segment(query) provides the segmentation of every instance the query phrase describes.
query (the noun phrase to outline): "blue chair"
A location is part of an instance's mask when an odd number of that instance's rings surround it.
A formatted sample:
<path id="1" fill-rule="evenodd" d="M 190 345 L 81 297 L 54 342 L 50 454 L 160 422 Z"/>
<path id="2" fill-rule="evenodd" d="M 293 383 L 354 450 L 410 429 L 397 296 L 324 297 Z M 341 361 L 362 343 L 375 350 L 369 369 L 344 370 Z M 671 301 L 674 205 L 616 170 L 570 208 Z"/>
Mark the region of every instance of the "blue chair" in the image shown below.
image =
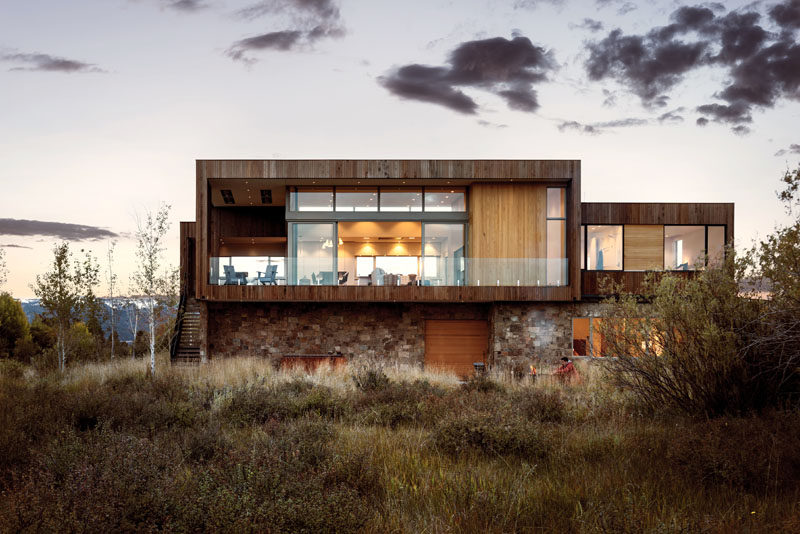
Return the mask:
<path id="1" fill-rule="evenodd" d="M 278 265 L 268 265 L 266 271 L 257 271 L 257 278 L 259 282 L 263 285 L 277 285 L 276 277 L 277 273 Z"/>
<path id="2" fill-rule="evenodd" d="M 224 285 L 239 285 L 239 281 L 236 274 L 234 267 L 230 265 L 224 265 L 223 268 L 225 279 Z"/>

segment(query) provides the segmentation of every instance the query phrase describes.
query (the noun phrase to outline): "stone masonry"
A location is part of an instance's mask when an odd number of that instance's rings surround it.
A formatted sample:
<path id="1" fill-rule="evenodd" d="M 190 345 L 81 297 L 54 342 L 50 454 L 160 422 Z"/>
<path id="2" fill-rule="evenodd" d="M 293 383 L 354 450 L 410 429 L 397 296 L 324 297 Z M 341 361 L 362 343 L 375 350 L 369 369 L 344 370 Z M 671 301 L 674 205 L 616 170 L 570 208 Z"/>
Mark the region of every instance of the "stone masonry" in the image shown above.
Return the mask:
<path id="1" fill-rule="evenodd" d="M 276 359 L 285 354 L 312 354 L 339 352 L 352 359 L 386 359 L 406 364 L 423 365 L 425 350 L 424 327 L 426 319 L 476 319 L 489 321 L 488 362 L 499 368 L 524 368 L 531 363 L 544 361 L 553 363 L 561 357 L 572 355 L 572 317 L 596 316 L 598 305 L 588 303 L 495 303 L 491 304 L 353 303 L 209 303 L 207 307 L 208 327 L 208 353 L 210 358 L 241 356 L 252 356 Z"/>

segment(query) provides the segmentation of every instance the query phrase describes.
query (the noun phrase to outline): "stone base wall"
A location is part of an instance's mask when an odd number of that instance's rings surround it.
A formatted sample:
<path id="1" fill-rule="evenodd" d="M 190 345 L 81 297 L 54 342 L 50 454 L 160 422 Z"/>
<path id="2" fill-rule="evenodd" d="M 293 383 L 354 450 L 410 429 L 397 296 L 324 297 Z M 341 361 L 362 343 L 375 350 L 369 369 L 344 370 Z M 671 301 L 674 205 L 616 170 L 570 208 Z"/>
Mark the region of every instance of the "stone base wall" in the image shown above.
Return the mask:
<path id="1" fill-rule="evenodd" d="M 211 358 L 238 356 L 266 357 L 276 359 L 285 354 L 311 354 L 340 352 L 349 358 L 386 359 L 402 363 L 420 365 L 424 364 L 425 344 L 424 327 L 426 319 L 477 319 L 489 321 L 489 363 L 499 368 L 524 368 L 535 362 L 555 363 L 560 357 L 572 355 L 572 317 L 596 316 L 599 305 L 588 303 L 496 303 L 490 304 L 338 303 L 229 303 L 209 302 L 207 306 L 208 353 Z"/>
<path id="2" fill-rule="evenodd" d="M 421 365 L 424 361 L 424 320 L 429 319 L 488 319 L 489 305 L 474 304 L 344 303 L 208 303 L 209 350 L 211 357 L 252 356 L 277 358 L 284 354 L 314 354 L 332 351 L 354 358 L 385 358 L 404 363 Z"/>

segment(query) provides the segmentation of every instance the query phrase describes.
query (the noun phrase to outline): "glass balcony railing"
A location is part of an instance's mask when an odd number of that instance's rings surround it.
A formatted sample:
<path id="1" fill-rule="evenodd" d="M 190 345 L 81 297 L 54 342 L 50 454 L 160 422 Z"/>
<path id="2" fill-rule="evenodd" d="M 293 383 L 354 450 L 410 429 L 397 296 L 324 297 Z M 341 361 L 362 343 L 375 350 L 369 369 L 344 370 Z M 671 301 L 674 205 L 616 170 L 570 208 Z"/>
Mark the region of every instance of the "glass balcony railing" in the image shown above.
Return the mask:
<path id="1" fill-rule="evenodd" d="M 318 285 L 337 286 L 499 286 L 534 286 L 557 287 L 568 285 L 568 260 L 564 258 L 556 259 L 532 258 L 458 258 L 430 256 L 421 257 L 407 256 L 388 256 L 372 257 L 366 256 L 333 258 L 329 256 L 320 258 L 259 256 L 210 257 L 209 285 L 241 285 L 272 286 L 279 285 L 302 286 Z"/>

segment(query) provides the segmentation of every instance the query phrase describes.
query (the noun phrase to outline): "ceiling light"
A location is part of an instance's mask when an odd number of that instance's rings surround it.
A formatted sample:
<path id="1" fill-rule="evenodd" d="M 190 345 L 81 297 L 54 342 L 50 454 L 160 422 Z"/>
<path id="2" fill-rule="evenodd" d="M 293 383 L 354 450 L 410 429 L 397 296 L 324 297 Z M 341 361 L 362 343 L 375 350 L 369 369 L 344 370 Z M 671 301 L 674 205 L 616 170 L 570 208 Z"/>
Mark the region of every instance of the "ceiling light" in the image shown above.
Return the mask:
<path id="1" fill-rule="evenodd" d="M 220 190 L 221 195 L 225 204 L 234 204 L 235 202 L 232 191 L 229 189 L 224 189 Z"/>

